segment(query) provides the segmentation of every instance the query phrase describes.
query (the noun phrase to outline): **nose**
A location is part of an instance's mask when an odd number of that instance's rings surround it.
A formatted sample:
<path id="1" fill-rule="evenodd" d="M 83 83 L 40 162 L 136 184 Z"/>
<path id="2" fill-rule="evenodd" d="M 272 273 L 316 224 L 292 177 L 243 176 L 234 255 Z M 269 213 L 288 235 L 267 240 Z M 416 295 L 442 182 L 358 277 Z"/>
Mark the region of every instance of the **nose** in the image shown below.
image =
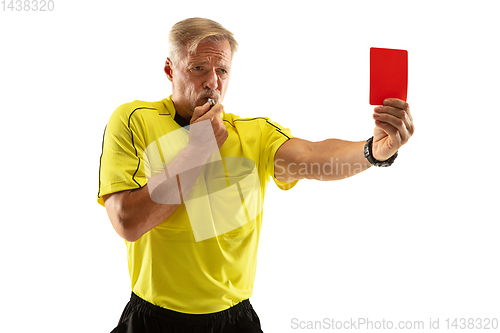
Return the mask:
<path id="1" fill-rule="evenodd" d="M 212 90 L 216 90 L 218 87 L 218 79 L 219 79 L 216 71 L 214 67 L 212 70 L 207 73 L 205 82 L 204 83 L 204 88 L 207 88 Z"/>

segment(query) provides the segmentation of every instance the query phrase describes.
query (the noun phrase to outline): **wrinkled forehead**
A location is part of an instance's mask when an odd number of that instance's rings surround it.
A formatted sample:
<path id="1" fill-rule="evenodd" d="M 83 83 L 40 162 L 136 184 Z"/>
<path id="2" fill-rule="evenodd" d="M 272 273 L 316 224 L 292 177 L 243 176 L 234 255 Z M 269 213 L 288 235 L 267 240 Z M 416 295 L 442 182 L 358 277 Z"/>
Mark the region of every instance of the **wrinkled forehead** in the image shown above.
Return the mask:
<path id="1" fill-rule="evenodd" d="M 232 60 L 232 55 L 231 48 L 229 43 L 226 39 L 222 39 L 217 41 L 207 40 L 200 42 L 193 52 L 188 52 L 188 46 L 185 46 L 182 51 L 182 57 L 185 61 L 189 62 L 202 61 L 215 60 L 216 62 L 225 63 L 226 65 L 230 65 Z"/>

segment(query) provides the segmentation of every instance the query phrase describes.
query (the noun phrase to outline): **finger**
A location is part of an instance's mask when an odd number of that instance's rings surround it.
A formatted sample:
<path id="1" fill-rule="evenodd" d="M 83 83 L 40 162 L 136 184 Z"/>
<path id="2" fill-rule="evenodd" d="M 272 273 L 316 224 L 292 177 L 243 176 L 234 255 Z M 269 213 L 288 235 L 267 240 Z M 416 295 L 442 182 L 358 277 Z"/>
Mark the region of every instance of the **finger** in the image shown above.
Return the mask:
<path id="1" fill-rule="evenodd" d="M 214 113 L 213 114 L 211 118 L 211 120 L 218 118 L 222 118 L 222 116 L 224 109 L 222 105 L 220 104 L 215 104 L 210 111 Z"/>
<path id="2" fill-rule="evenodd" d="M 201 121 L 206 120 L 208 119 L 212 121 L 217 117 L 221 118 L 221 117 L 223 110 L 223 106 L 220 104 L 215 104 L 210 110 L 204 114 L 199 118 L 195 121 Z"/>
<path id="3" fill-rule="evenodd" d="M 221 114 L 218 112 L 214 112 L 214 117 L 213 117 L 211 122 L 213 130 L 213 132 L 217 141 L 219 147 L 219 149 L 226 140 L 228 136 L 228 132 L 224 122 L 222 118 L 216 115 L 217 114 Z"/>
<path id="4" fill-rule="evenodd" d="M 411 136 L 413 133 L 413 123 L 411 117 L 407 111 L 401 109 L 388 106 L 380 107 L 375 108 L 374 118 L 385 121 L 391 117 L 383 117 L 385 116 L 379 117 L 382 115 L 387 115 L 403 121 L 406 128 Z M 396 126 L 396 123 L 392 124 Z M 398 120 L 393 120 L 396 121 Z"/>
<path id="5" fill-rule="evenodd" d="M 386 113 L 398 118 L 403 119 L 405 118 L 406 111 L 401 109 L 389 106 L 379 106 L 374 109 L 375 112 L 380 114 L 381 113 Z"/>
<path id="6" fill-rule="evenodd" d="M 386 106 L 390 106 L 404 110 L 409 109 L 409 105 L 405 101 L 395 98 L 388 98 L 383 101 L 383 105 Z"/>
<path id="7" fill-rule="evenodd" d="M 200 122 L 211 118 L 211 106 L 208 102 L 202 106 L 195 108 L 195 111 L 191 120 L 191 123 Z"/>
<path id="8" fill-rule="evenodd" d="M 413 118 L 410 112 L 410 108 L 408 103 L 405 103 L 405 105 L 406 109 L 402 109 L 391 106 L 379 106 L 374 109 L 375 113 L 379 114 L 386 113 L 391 115 L 397 118 L 402 119 L 405 124 L 405 126 L 408 131 L 410 136 L 412 136 L 414 132 Z M 398 105 L 401 106 L 403 105 Z"/>
<path id="9" fill-rule="evenodd" d="M 219 118 L 215 118 L 215 119 L 212 123 L 213 130 L 216 137 L 223 136 L 226 134 L 227 134 L 227 130 L 223 121 Z"/>
<path id="10" fill-rule="evenodd" d="M 227 129 L 222 117 L 216 115 L 222 113 L 216 113 L 212 119 L 211 122 L 215 133 L 217 134 L 217 132 L 227 132 Z"/>
<path id="11" fill-rule="evenodd" d="M 413 135 L 415 131 L 415 128 L 412 115 L 410 111 L 410 107 L 408 104 L 408 107 L 406 111 L 406 115 L 408 119 L 408 127 L 407 125 L 408 130 L 410 133 L 410 135 Z"/>
<path id="12" fill-rule="evenodd" d="M 210 109 L 210 105 L 208 102 L 204 104 L 204 105 L 196 107 L 194 110 L 193 115 L 191 119 L 190 123 L 193 123 L 200 120 L 200 118 L 206 114 Z"/>
<path id="13" fill-rule="evenodd" d="M 374 119 L 379 122 L 388 124 L 399 132 L 399 134 L 402 140 L 402 144 L 406 143 L 409 139 L 411 135 L 410 134 L 408 130 L 406 122 L 407 120 L 399 118 L 387 113 L 375 113 L 374 115 Z"/>

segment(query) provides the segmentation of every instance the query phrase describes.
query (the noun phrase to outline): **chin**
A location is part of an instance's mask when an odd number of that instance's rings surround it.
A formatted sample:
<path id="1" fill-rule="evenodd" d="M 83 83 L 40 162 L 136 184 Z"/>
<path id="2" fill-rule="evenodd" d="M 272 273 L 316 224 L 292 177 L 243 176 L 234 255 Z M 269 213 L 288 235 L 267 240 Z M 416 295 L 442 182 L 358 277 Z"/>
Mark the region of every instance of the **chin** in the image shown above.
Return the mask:
<path id="1" fill-rule="evenodd" d="M 195 108 L 204 104 L 205 103 L 201 103 L 200 105 L 199 101 L 197 101 L 192 103 L 190 108 L 189 110 L 189 114 L 192 116 L 194 113 Z"/>

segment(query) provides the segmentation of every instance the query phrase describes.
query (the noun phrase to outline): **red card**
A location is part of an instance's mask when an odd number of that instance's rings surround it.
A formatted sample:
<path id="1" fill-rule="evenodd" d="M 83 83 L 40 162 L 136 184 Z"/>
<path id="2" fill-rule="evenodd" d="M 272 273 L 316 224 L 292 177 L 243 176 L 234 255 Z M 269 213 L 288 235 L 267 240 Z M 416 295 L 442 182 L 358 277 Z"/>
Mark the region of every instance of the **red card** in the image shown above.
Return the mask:
<path id="1" fill-rule="evenodd" d="M 378 48 L 371 47 L 370 52 L 370 105 L 382 105 L 385 98 L 397 98 L 406 101 L 407 97 L 408 73 L 408 52 L 405 50 Z"/>

